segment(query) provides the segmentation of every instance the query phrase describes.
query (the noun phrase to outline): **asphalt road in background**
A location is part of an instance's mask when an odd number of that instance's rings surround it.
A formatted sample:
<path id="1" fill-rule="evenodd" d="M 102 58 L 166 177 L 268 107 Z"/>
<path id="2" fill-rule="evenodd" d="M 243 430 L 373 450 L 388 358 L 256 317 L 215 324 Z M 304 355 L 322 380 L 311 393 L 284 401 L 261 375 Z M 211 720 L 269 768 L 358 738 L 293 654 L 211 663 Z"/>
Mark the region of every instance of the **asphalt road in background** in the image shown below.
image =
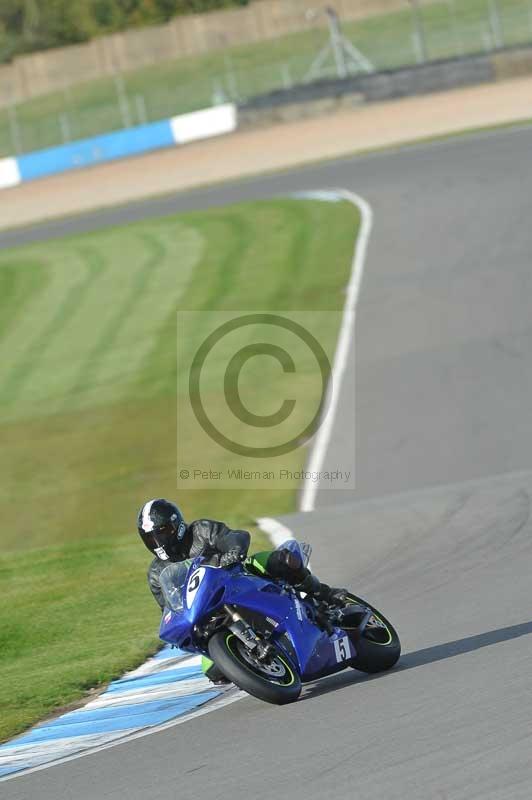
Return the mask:
<path id="1" fill-rule="evenodd" d="M 140 204 L 120 210 L 2 235 L 5 244 L 177 211 L 308 189 L 340 186 L 359 193 L 371 203 L 375 217 L 356 323 L 356 493 L 319 491 L 317 512 L 288 519 L 296 533 L 314 543 L 313 569 L 325 579 L 352 587 L 382 609 L 399 628 L 405 656 L 390 674 L 368 678 L 352 670 L 305 688 L 303 699 L 289 707 L 275 708 L 249 698 L 169 730 L 2 784 L 2 798 L 85 799 L 229 797 L 320 799 L 324 797 L 403 798 L 529 798 L 532 778 L 530 710 L 532 662 L 532 527 L 530 516 L 532 449 L 532 230 L 532 128 L 481 135 L 341 161 Z M 325 465 L 334 468 L 354 416 L 349 391 L 341 401 Z"/>

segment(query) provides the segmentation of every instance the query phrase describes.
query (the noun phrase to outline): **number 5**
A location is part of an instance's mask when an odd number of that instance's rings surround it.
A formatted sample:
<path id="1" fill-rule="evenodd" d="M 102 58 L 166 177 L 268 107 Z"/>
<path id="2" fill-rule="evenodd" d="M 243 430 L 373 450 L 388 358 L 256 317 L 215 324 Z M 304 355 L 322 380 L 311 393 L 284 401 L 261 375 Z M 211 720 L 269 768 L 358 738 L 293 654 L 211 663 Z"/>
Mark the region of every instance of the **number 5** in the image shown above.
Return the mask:
<path id="1" fill-rule="evenodd" d="M 336 659 L 338 663 L 348 660 L 351 656 L 351 652 L 349 639 L 346 635 L 340 639 L 334 640 L 334 646 Z"/>

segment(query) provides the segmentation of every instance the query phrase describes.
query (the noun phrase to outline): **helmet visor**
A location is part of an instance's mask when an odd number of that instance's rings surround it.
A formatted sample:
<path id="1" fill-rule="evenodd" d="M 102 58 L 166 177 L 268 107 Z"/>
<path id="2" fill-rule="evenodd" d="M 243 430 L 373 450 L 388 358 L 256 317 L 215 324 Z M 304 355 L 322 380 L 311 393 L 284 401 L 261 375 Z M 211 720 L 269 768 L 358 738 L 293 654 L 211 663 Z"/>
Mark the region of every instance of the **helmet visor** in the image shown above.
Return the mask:
<path id="1" fill-rule="evenodd" d="M 171 521 L 167 524 L 159 527 L 150 532 L 145 535 L 145 540 L 151 550 L 162 560 L 167 560 L 176 555 L 179 543 L 182 539 L 186 530 L 186 526 L 184 522 Z"/>

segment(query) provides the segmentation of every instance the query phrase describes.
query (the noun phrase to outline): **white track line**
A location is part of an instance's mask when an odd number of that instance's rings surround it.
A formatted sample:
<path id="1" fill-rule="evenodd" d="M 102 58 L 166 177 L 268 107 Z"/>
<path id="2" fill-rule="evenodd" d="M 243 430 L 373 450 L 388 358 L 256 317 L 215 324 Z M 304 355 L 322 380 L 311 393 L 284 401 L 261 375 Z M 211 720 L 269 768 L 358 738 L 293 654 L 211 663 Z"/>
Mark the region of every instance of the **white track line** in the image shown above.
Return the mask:
<path id="1" fill-rule="evenodd" d="M 328 402 L 324 403 L 325 415 L 314 440 L 307 469 L 311 472 L 320 472 L 329 443 L 340 396 L 341 387 L 354 332 L 357 306 L 364 269 L 368 244 L 373 222 L 373 212 L 368 202 L 359 195 L 344 189 L 336 189 L 336 193 L 345 200 L 355 205 L 361 213 L 361 223 L 355 246 L 350 280 L 348 286 L 342 321 L 329 384 L 329 393 Z M 299 510 L 305 512 L 314 510 L 319 481 L 307 481 L 304 485 L 299 504 Z"/>
<path id="2" fill-rule="evenodd" d="M 266 517 L 257 518 L 257 523 L 262 531 L 268 534 L 276 549 L 277 548 L 289 539 L 293 538 L 293 532 L 286 526 L 274 518 Z"/>
<path id="3" fill-rule="evenodd" d="M 355 244 L 350 277 L 347 289 L 342 321 L 328 388 L 329 396 L 324 406 L 324 416 L 314 440 L 307 468 L 309 471 L 320 472 L 329 443 L 338 405 L 343 377 L 345 372 L 349 350 L 352 344 L 356 318 L 356 310 L 363 276 L 368 244 L 373 224 L 373 211 L 368 202 L 357 194 L 345 189 L 324 190 L 324 195 L 333 194 L 353 204 L 359 209 L 361 216 L 361 223 Z M 257 518 L 257 523 L 262 531 L 268 534 L 274 546 L 278 547 L 294 535 L 290 529 L 278 520 L 268 517 Z M 299 502 L 299 510 L 305 512 L 314 510 L 316 496 L 319 486 L 319 481 L 305 483 Z M 317 192 L 310 191 L 298 193 L 299 197 L 310 196 L 317 196 Z"/>

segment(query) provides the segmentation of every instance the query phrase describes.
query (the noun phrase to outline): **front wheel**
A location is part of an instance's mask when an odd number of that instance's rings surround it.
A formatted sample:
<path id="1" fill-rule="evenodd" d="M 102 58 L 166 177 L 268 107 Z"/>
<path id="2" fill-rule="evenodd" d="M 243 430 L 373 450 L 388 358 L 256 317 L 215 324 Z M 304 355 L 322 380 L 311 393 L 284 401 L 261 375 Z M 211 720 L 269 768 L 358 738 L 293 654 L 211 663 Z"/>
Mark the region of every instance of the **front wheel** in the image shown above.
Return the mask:
<path id="1" fill-rule="evenodd" d="M 399 637 L 394 627 L 378 610 L 362 599 L 350 594 L 348 600 L 347 611 L 351 603 L 364 606 L 373 612 L 361 635 L 356 626 L 342 625 L 343 629 L 352 637 L 357 654 L 351 665 L 356 669 L 368 673 L 375 673 L 387 670 L 394 666 L 400 657 L 401 649 Z"/>
<path id="2" fill-rule="evenodd" d="M 209 655 L 223 674 L 240 688 L 261 700 L 278 705 L 289 703 L 297 699 L 301 691 L 301 680 L 284 655 L 277 650 L 266 662 L 260 661 L 246 645 L 229 630 L 223 630 L 214 634 L 209 641 Z"/>

